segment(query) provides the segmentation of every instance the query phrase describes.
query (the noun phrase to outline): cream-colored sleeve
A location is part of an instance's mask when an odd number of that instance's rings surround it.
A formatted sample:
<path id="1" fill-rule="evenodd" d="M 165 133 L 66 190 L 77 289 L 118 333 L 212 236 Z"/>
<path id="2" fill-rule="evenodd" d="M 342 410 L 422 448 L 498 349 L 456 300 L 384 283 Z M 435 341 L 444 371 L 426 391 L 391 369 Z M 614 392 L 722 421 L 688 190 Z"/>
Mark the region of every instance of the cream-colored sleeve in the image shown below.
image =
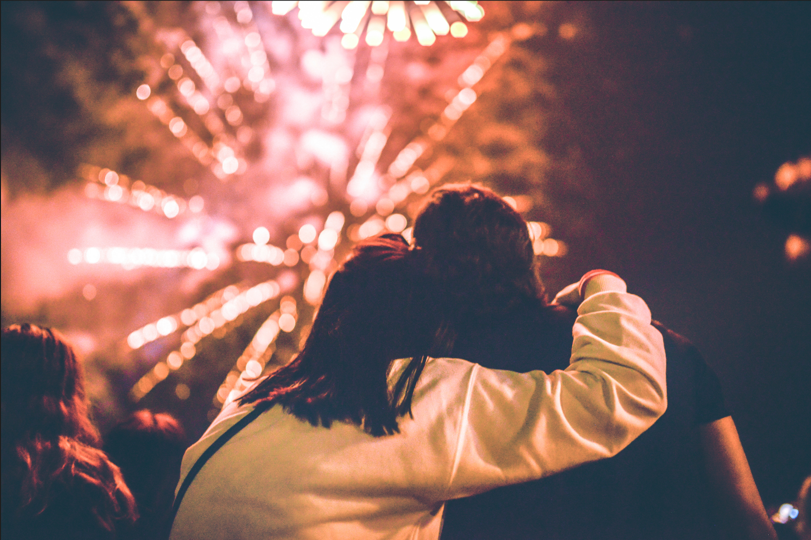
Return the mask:
<path id="1" fill-rule="evenodd" d="M 467 398 L 458 434 L 447 498 L 457 498 L 500 486 L 539 478 L 587 462 L 615 455 L 657 420 L 666 410 L 665 353 L 661 334 L 650 325 L 651 317 L 648 307 L 639 297 L 624 292 L 624 281 L 607 277 L 589 283 L 574 326 L 572 354 L 569 368 L 548 374 L 538 371 L 523 374 L 475 367 L 468 381 Z"/>

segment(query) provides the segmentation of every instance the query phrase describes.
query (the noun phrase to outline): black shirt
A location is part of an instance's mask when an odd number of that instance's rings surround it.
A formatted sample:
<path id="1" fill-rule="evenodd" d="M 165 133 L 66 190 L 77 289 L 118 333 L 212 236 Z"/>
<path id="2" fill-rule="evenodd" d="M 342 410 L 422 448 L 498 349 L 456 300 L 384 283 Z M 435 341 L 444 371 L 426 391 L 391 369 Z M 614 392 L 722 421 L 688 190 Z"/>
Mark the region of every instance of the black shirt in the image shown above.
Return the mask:
<path id="1" fill-rule="evenodd" d="M 654 425 L 614 458 L 587 464 L 541 480 L 497 489 L 478 496 L 447 502 L 441 540 L 470 539 L 617 539 L 628 540 L 685 539 L 698 540 L 716 537 L 701 453 L 698 426 L 728 416 L 718 379 L 694 345 L 655 321 L 654 326 L 663 334 L 667 360 L 668 409 Z M 572 342 L 571 329 L 577 313 L 563 306 L 538 306 L 522 308 L 508 317 L 469 326 L 458 336 L 450 355 L 476 362 L 485 367 L 523 372 L 534 370 L 552 371 L 568 366 Z"/>

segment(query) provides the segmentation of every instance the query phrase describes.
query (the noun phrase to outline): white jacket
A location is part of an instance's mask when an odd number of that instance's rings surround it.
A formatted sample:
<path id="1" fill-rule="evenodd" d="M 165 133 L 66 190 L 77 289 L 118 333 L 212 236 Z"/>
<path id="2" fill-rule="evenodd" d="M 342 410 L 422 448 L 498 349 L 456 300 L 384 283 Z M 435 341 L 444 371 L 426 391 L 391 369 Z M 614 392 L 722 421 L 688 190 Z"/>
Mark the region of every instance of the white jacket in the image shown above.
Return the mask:
<path id="1" fill-rule="evenodd" d="M 400 418 L 400 434 L 374 438 L 354 425 L 337 422 L 330 428 L 314 427 L 275 406 L 250 423 L 208 461 L 188 489 L 174 523 L 171 539 L 374 539 L 439 538 L 444 501 L 509 484 L 535 479 L 590 461 L 614 455 L 655 422 L 666 408 L 665 354 L 661 335 L 650 325 L 650 313 L 643 300 L 627 293 L 620 279 L 593 280 L 578 311 L 570 366 L 565 371 L 520 373 L 489 370 L 461 359 L 429 359 L 416 387 L 412 403 L 413 417 Z M 202 438 L 185 453 L 180 481 L 212 442 L 253 408 L 233 402 L 225 407 Z M 394 363 L 390 380 L 394 381 L 406 361 Z"/>

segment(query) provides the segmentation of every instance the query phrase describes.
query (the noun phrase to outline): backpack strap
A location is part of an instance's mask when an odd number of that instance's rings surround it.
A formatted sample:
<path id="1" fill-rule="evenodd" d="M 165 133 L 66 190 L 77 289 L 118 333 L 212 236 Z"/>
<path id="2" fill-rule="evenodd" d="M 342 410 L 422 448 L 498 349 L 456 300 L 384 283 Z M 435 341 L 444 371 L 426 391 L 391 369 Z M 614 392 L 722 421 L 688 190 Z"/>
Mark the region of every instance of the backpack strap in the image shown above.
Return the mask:
<path id="1" fill-rule="evenodd" d="M 270 407 L 264 404 L 259 404 L 252 411 L 231 427 L 209 446 L 195 463 L 185 478 L 175 498 L 171 515 L 166 526 L 166 533 L 165 538 L 169 536 L 172 526 L 181 503 L 191 483 L 205 464 L 212 456 L 216 452 L 240 431 Z"/>

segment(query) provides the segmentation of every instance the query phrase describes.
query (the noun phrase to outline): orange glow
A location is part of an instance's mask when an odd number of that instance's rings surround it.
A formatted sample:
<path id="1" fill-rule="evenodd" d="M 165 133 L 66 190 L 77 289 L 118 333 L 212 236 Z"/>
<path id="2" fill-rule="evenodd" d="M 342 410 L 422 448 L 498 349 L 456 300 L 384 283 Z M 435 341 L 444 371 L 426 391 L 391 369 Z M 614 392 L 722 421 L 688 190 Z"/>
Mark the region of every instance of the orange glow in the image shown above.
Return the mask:
<path id="1" fill-rule="evenodd" d="M 789 261 L 795 261 L 801 258 L 808 256 L 809 252 L 811 252 L 811 243 L 806 239 L 796 234 L 792 234 L 787 239 L 785 245 L 785 252 L 786 256 Z"/>
<path id="2" fill-rule="evenodd" d="M 786 190 L 798 180 L 798 170 L 793 163 L 788 162 L 781 165 L 775 175 L 775 183 L 779 189 Z"/>
<path id="3" fill-rule="evenodd" d="M 296 321 L 295 317 L 291 314 L 287 313 L 283 313 L 279 318 L 278 324 L 281 330 L 288 333 L 293 331 L 295 329 Z"/>
<path id="4" fill-rule="evenodd" d="M 284 257 L 283 261 L 285 265 L 291 267 L 296 265 L 299 261 L 299 255 L 297 251 L 293 249 L 289 249 L 284 252 Z"/>
<path id="5" fill-rule="evenodd" d="M 573 25 L 569 23 L 565 23 L 560 25 L 558 33 L 561 38 L 569 40 L 575 37 L 579 30 Z"/>
<path id="6" fill-rule="evenodd" d="M 188 386 L 184 384 L 180 383 L 175 387 L 175 393 L 180 400 L 185 400 L 189 398 L 190 394 L 190 390 Z"/>

